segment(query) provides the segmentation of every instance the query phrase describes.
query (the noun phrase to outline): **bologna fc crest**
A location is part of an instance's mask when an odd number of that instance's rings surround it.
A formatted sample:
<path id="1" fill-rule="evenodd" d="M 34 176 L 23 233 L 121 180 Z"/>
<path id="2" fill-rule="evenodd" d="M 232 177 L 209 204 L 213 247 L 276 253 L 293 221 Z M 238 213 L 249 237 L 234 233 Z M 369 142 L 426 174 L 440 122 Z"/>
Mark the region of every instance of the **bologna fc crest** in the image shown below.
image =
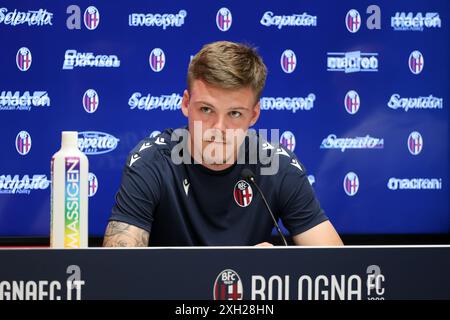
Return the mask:
<path id="1" fill-rule="evenodd" d="M 280 144 L 282 145 L 292 152 L 295 150 L 296 142 L 296 141 L 295 137 L 293 133 L 289 131 L 284 131 L 286 132 L 283 132 L 280 138 Z"/>
<path id="2" fill-rule="evenodd" d="M 409 152 L 413 155 L 417 155 L 422 151 L 423 145 L 423 139 L 420 133 L 416 131 L 415 131 L 411 133 L 410 134 L 408 138 L 408 148 Z"/>
<path id="3" fill-rule="evenodd" d="M 17 152 L 21 155 L 24 155 L 28 154 L 31 148 L 31 138 L 30 134 L 26 131 L 20 131 L 17 135 L 15 140 L 15 144 Z"/>
<path id="4" fill-rule="evenodd" d="M 348 196 L 353 196 L 358 192 L 359 186 L 359 180 L 357 175 L 353 172 L 348 172 L 344 179 L 343 186 L 345 191 Z"/>
<path id="5" fill-rule="evenodd" d="M 358 11 L 354 9 L 352 9 L 348 11 L 348 12 L 345 19 L 347 30 L 352 33 L 356 33 L 360 29 L 361 23 L 361 17 Z"/>
<path id="6" fill-rule="evenodd" d="M 245 207 L 249 206 L 251 202 L 253 197 L 253 193 L 252 189 L 250 185 L 247 181 L 243 180 L 239 180 L 236 184 L 234 188 L 234 198 L 236 203 L 241 207 Z"/>
<path id="7" fill-rule="evenodd" d="M 166 58 L 163 50 L 159 48 L 156 48 L 151 51 L 149 58 L 149 62 L 151 69 L 155 72 L 160 72 L 164 67 L 166 62 Z"/>
<path id="8" fill-rule="evenodd" d="M 32 59 L 31 51 L 27 48 L 23 47 L 18 50 L 18 51 L 16 55 L 16 62 L 17 66 L 20 71 L 26 71 L 31 67 Z"/>
<path id="9" fill-rule="evenodd" d="M 84 15 L 84 23 L 87 29 L 92 30 L 96 29 L 98 27 L 100 20 L 100 16 L 99 12 L 97 8 L 93 6 L 90 6 L 85 10 Z"/>
<path id="10" fill-rule="evenodd" d="M 229 30 L 231 26 L 232 22 L 232 16 L 231 11 L 227 8 L 223 8 L 219 9 L 216 16 L 216 24 L 219 30 L 223 31 L 224 32 Z"/>
<path id="11" fill-rule="evenodd" d="M 242 282 L 239 276 L 235 271 L 230 269 L 226 269 L 219 273 L 215 281 L 214 285 L 213 294 L 214 300 L 243 300 L 243 289 Z"/>
<path id="12" fill-rule="evenodd" d="M 359 95 L 356 91 L 352 90 L 348 92 L 347 91 L 344 102 L 345 108 L 348 113 L 352 115 L 358 112 L 360 105 L 360 99 Z"/>
<path id="13" fill-rule="evenodd" d="M 83 106 L 86 112 L 90 113 L 94 113 L 97 109 L 99 104 L 99 97 L 96 91 L 92 89 L 89 89 L 84 93 L 83 98 Z"/>
<path id="14" fill-rule="evenodd" d="M 410 70 L 412 73 L 417 75 L 418 74 L 422 72 L 424 65 L 424 58 L 421 52 L 416 50 L 410 54 L 408 62 Z"/>
<path id="15" fill-rule="evenodd" d="M 287 49 L 282 53 L 280 62 L 281 64 L 282 70 L 286 73 L 291 73 L 295 70 L 297 63 L 297 61 L 295 53 L 291 50 Z"/>
<path id="16" fill-rule="evenodd" d="M 98 180 L 95 174 L 91 173 L 89 173 L 88 180 L 88 196 L 91 197 L 95 195 L 98 189 Z"/>

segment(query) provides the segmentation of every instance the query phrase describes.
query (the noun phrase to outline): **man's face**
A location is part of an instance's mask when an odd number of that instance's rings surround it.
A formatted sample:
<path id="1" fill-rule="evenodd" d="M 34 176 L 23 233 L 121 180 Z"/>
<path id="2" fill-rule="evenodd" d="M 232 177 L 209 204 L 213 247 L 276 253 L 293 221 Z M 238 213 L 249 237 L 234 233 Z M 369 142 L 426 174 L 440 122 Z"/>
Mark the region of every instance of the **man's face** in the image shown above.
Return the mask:
<path id="1" fill-rule="evenodd" d="M 249 127 L 255 124 L 259 116 L 260 110 L 259 102 L 255 102 L 255 94 L 251 88 L 247 87 L 236 89 L 224 89 L 212 86 L 201 80 L 194 80 L 191 87 L 190 93 L 185 89 L 182 102 L 182 112 L 188 118 L 189 130 L 191 136 L 190 147 L 191 153 L 195 160 L 200 162 L 209 168 L 214 170 L 221 170 L 233 164 L 237 157 L 237 152 Z"/>

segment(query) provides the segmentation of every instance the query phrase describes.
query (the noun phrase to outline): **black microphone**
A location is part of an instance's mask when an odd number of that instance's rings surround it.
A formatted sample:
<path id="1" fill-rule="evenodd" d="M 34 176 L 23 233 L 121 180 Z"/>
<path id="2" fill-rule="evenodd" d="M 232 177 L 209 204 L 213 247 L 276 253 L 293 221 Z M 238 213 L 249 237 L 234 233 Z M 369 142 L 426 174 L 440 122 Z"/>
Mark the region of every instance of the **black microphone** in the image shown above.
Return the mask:
<path id="1" fill-rule="evenodd" d="M 262 191 L 256 182 L 254 176 L 254 174 L 251 169 L 245 168 L 241 171 L 241 176 L 245 179 L 253 183 L 253 184 L 259 192 L 262 198 L 264 203 L 272 218 L 275 226 L 278 232 L 281 239 L 282 239 L 285 246 L 288 246 L 287 242 L 281 231 L 279 226 L 270 208 Z"/>

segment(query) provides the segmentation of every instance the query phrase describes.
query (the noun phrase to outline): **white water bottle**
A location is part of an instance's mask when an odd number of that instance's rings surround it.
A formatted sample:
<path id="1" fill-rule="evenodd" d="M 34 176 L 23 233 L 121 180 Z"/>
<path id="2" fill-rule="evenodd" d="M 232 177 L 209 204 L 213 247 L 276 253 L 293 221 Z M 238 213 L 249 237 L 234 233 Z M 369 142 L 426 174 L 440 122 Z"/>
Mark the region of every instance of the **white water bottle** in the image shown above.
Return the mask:
<path id="1" fill-rule="evenodd" d="M 62 131 L 61 149 L 53 155 L 51 162 L 51 215 L 50 246 L 53 248 L 88 248 L 88 160 L 85 154 L 78 149 L 78 132 L 74 131 Z"/>

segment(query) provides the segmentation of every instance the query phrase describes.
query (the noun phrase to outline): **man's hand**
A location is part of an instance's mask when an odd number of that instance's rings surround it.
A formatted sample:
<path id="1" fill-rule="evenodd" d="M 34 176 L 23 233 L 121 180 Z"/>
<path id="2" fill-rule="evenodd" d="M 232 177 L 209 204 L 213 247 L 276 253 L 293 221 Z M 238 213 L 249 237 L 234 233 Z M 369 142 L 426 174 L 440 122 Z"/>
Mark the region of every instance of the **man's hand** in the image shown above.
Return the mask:
<path id="1" fill-rule="evenodd" d="M 264 243 L 260 243 L 254 246 L 258 247 L 270 247 L 274 245 L 268 242 L 262 242 Z"/>
<path id="2" fill-rule="evenodd" d="M 149 232 L 135 226 L 126 223 L 115 221 L 111 221 L 108 225 L 106 230 L 104 239 L 103 243 L 103 247 L 144 247 L 148 246 L 149 242 Z"/>

